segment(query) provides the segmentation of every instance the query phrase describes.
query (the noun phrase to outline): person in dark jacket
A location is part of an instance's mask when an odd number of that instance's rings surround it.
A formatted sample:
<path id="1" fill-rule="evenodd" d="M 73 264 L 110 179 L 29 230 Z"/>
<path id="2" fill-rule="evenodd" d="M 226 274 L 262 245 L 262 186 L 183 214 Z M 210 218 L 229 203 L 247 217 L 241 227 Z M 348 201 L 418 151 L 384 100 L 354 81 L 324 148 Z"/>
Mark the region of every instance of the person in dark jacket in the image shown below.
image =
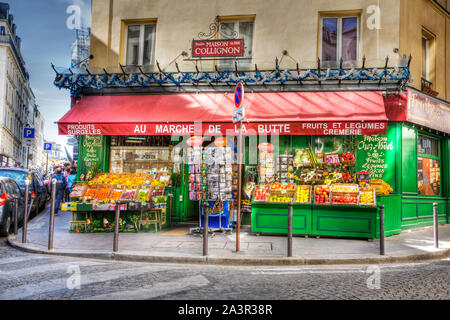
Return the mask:
<path id="1" fill-rule="evenodd" d="M 67 182 L 63 174 L 62 168 L 59 167 L 51 177 L 50 182 L 50 189 L 54 188 L 53 187 L 53 179 L 57 180 L 56 181 L 56 196 L 55 211 L 55 215 L 59 212 L 64 195 L 65 189 L 66 191 Z"/>

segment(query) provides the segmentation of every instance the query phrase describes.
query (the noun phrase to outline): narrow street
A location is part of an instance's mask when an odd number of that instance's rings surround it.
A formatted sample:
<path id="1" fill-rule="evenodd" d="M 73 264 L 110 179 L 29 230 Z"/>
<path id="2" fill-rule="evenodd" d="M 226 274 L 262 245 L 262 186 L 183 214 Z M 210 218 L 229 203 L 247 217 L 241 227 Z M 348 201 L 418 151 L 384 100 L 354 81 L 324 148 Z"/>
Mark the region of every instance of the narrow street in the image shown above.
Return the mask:
<path id="1" fill-rule="evenodd" d="M 1 239 L 0 254 L 0 299 L 53 300 L 90 299 L 127 300 L 155 299 L 162 300 L 234 300 L 238 299 L 261 300 L 372 299 L 447 299 L 450 295 L 450 259 L 414 264 L 367 266 L 363 265 L 349 266 L 262 267 L 231 267 L 123 262 L 28 254 L 9 247 L 4 239 Z M 379 290 L 376 281 L 370 281 L 375 274 L 378 266 L 380 271 Z"/>

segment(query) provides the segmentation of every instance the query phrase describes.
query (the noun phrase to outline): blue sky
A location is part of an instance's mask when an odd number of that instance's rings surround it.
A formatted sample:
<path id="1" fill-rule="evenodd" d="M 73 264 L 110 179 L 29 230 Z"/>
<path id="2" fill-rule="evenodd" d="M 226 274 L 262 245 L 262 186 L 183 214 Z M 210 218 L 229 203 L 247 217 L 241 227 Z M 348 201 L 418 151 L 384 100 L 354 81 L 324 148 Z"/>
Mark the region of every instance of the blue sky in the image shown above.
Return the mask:
<path id="1" fill-rule="evenodd" d="M 67 137 L 58 135 L 57 125 L 53 122 L 57 121 L 70 109 L 70 94 L 68 90 L 60 90 L 53 85 L 55 73 L 51 68 L 51 63 L 58 67 L 70 67 L 71 45 L 76 38 L 75 30 L 69 30 L 66 24 L 69 15 L 65 12 L 70 5 L 76 5 L 80 7 L 84 25 L 90 26 L 90 0 L 0 0 L 10 4 L 10 12 L 14 17 L 14 22 L 17 26 L 17 34 L 22 38 L 21 53 L 26 63 L 26 67 L 30 75 L 31 85 L 41 112 L 45 119 L 45 130 L 44 135 L 47 140 L 56 142 L 64 145 Z"/>

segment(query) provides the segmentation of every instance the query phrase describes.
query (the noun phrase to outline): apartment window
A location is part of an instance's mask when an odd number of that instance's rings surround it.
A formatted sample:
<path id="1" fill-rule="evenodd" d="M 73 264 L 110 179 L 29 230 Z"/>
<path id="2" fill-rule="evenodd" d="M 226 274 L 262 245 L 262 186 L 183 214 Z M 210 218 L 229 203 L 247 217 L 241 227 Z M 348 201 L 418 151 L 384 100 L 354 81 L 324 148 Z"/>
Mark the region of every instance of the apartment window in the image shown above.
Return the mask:
<path id="1" fill-rule="evenodd" d="M 431 138 L 426 136 L 418 135 L 417 154 L 418 152 L 418 193 L 422 195 L 431 195 L 440 196 L 440 168 L 439 145 L 439 140 Z"/>
<path id="2" fill-rule="evenodd" d="M 154 48 L 155 38 L 156 24 L 136 24 L 128 25 L 126 30 L 126 34 L 125 65 L 136 65 L 149 66 L 154 63 Z"/>
<path id="3" fill-rule="evenodd" d="M 322 65 L 325 67 L 334 67 L 339 66 L 340 58 L 348 65 L 355 64 L 358 58 L 359 38 L 359 17 L 355 16 L 346 16 L 328 17 L 329 16 L 321 18 L 320 39 L 320 48 Z"/>
<path id="4" fill-rule="evenodd" d="M 422 30 L 422 71 L 421 75 L 422 81 L 422 91 L 425 87 L 429 88 L 433 87 L 435 64 L 434 66 L 435 59 L 434 58 L 435 53 L 434 44 L 435 38 L 433 34 L 425 30 Z"/>
<path id="5" fill-rule="evenodd" d="M 237 38 L 244 40 L 244 54 L 241 58 L 248 58 L 246 59 L 238 60 L 238 67 L 248 67 L 252 65 L 253 46 L 254 26 L 254 20 L 226 20 L 220 22 L 222 26 L 221 29 L 220 38 L 229 39 L 234 38 L 237 34 Z M 226 60 L 218 60 L 218 67 L 223 70 L 230 70 L 232 67 L 234 70 L 234 59 L 230 59 Z"/>

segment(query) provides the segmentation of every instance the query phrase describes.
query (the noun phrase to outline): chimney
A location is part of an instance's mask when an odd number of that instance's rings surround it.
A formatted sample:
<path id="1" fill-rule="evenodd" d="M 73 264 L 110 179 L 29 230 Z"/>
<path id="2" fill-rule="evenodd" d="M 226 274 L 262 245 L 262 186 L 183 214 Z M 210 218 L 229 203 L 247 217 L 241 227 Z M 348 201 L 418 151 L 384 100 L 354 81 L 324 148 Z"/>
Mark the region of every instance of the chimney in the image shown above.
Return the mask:
<path id="1" fill-rule="evenodd" d="M 14 18 L 12 14 L 8 14 L 8 22 L 10 27 L 12 27 Z"/>
<path id="2" fill-rule="evenodd" d="M 15 38 L 17 46 L 19 51 L 21 50 L 21 38 L 18 36 L 15 37 Z"/>
<path id="3" fill-rule="evenodd" d="M 8 19 L 9 11 L 10 7 L 8 3 L 6 3 L 0 2 L 0 19 Z"/>

